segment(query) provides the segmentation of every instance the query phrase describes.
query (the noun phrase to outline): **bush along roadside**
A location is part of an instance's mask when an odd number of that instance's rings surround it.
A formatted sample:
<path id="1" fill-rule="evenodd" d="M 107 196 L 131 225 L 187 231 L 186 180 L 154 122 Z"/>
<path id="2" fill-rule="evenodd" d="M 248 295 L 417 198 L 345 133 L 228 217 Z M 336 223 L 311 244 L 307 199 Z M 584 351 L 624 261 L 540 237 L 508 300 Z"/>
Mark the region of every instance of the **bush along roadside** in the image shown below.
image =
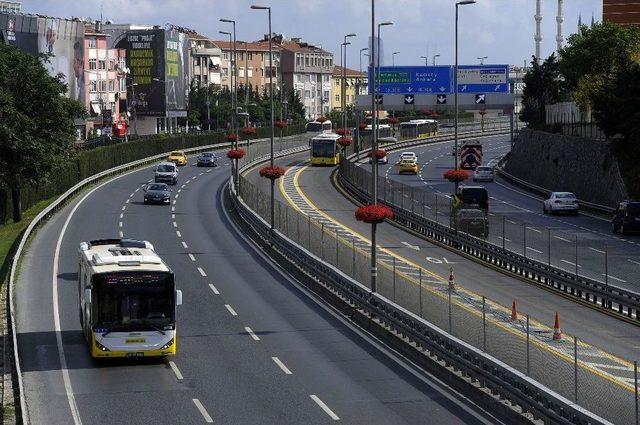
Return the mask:
<path id="1" fill-rule="evenodd" d="M 22 207 L 24 212 L 41 201 L 63 193 L 78 182 L 92 175 L 110 168 L 146 157 L 178 149 L 183 149 L 218 143 L 228 143 L 224 134 L 220 133 L 189 135 L 188 134 L 169 136 L 165 135 L 111 145 L 98 147 L 94 149 L 79 151 L 73 159 L 59 168 L 48 181 L 41 184 L 36 187 L 26 186 L 22 188 Z M 5 223 L 11 218 L 11 197 L 8 191 L 0 186 L 0 223 Z M 240 138 L 240 144 L 246 140 L 270 137 L 270 128 L 262 127 L 256 129 L 255 134 L 247 135 L 242 134 Z M 283 136 L 298 134 L 305 131 L 305 125 L 291 125 L 283 132 Z"/>

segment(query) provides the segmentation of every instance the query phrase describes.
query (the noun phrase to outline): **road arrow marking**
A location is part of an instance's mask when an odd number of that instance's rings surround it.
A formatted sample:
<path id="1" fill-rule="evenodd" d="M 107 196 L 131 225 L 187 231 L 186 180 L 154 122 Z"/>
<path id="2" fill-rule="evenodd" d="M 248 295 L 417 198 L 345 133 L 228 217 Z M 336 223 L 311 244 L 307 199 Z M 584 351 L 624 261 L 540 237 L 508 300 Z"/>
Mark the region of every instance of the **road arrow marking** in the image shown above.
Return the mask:
<path id="1" fill-rule="evenodd" d="M 411 245 L 411 244 L 407 242 L 403 242 L 401 243 L 407 247 L 407 248 L 412 249 L 418 251 L 420 250 L 419 246 Z"/>

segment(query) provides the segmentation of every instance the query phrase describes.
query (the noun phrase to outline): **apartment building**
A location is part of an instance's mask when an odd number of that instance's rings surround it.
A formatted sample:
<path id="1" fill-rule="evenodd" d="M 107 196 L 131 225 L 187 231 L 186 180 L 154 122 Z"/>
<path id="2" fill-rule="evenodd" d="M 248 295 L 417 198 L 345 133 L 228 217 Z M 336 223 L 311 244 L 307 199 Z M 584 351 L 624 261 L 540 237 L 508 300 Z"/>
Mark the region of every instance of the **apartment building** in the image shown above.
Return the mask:
<path id="1" fill-rule="evenodd" d="M 609 22 L 625 25 L 640 25 L 640 2 L 636 0 L 603 0 L 603 20 Z"/>
<path id="2" fill-rule="evenodd" d="M 353 69 L 346 68 L 345 100 L 347 106 L 355 104 L 356 94 L 367 94 L 367 74 Z M 332 77 L 333 96 L 331 98 L 331 108 L 340 110 L 342 106 L 341 97 L 343 81 L 343 72 L 344 68 L 339 66 L 334 66 Z"/>
<path id="3" fill-rule="evenodd" d="M 205 87 L 211 85 L 219 87 L 222 85 L 222 51 L 213 40 L 194 31 L 189 30 L 185 31 L 189 38 L 190 44 L 190 52 L 191 68 L 189 73 L 193 85 Z"/>
<path id="4" fill-rule="evenodd" d="M 84 102 L 89 115 L 85 124 L 85 135 L 90 134 L 93 130 L 100 135 L 103 131 L 110 132 L 112 122 L 117 121 L 121 118 L 126 119 L 127 105 L 127 94 L 126 77 L 123 71 L 126 67 L 126 50 L 109 47 L 106 33 L 101 30 L 100 22 L 93 24 L 85 25 L 84 46 L 84 80 L 85 88 L 84 93 L 85 97 Z"/>
<path id="5" fill-rule="evenodd" d="M 236 41 L 236 47 L 238 78 L 238 86 L 243 85 L 252 87 L 252 89 L 261 92 L 269 89 L 269 46 L 268 39 L 264 40 L 252 42 L 240 41 Z M 214 44 L 221 49 L 222 54 L 221 59 L 221 84 L 229 89 L 231 88 L 231 82 L 233 43 L 226 41 L 213 41 Z M 273 60 L 273 76 L 274 90 L 280 86 L 280 47 L 274 43 L 272 50 L 274 55 Z"/>
<path id="6" fill-rule="evenodd" d="M 311 120 L 328 113 L 331 106 L 332 86 L 331 77 L 333 70 L 333 54 L 324 50 L 320 47 L 307 43 L 298 38 L 285 39 L 282 35 L 275 35 L 272 40 L 280 46 L 282 83 L 286 90 L 293 88 L 297 93 L 304 107 L 306 118 Z"/>

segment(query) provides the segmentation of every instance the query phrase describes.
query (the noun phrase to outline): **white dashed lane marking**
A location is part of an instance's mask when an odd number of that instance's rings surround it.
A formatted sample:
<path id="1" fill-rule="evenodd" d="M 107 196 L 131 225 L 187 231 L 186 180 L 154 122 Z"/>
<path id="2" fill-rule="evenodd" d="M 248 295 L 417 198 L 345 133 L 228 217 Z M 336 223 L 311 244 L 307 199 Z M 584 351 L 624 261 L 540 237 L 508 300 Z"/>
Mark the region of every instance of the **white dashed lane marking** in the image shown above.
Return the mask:
<path id="1" fill-rule="evenodd" d="M 176 231 L 176 234 L 180 239 L 182 236 L 180 231 Z"/>
<path id="2" fill-rule="evenodd" d="M 194 262 L 196 261 L 196 259 L 193 254 L 189 253 L 188 255 L 191 261 Z"/>
<path id="3" fill-rule="evenodd" d="M 205 420 L 206 423 L 213 423 L 213 420 L 202 404 L 199 400 L 194 398 L 192 400 L 195 405 Z"/>
<path id="4" fill-rule="evenodd" d="M 245 327 L 245 331 L 250 335 L 252 339 L 256 341 L 260 341 L 260 339 L 254 332 L 251 328 L 247 327 Z"/>
<path id="5" fill-rule="evenodd" d="M 212 291 L 215 295 L 220 295 L 220 293 L 216 287 L 212 284 L 209 284 L 209 286 Z"/>
<path id="6" fill-rule="evenodd" d="M 341 420 L 340 419 L 323 401 L 317 396 L 311 393 L 310 397 L 321 409 L 335 421 Z"/>
<path id="7" fill-rule="evenodd" d="M 200 267 L 198 267 L 198 270 L 202 277 L 206 277 L 207 276 L 204 270 Z"/>
<path id="8" fill-rule="evenodd" d="M 232 316 L 237 316 L 237 314 L 235 310 L 228 304 L 225 304 L 225 307 L 229 312 Z"/>
<path id="9" fill-rule="evenodd" d="M 176 376 L 177 379 L 179 380 L 183 380 L 183 376 L 180 371 L 176 365 L 173 361 L 169 361 L 169 365 Z"/>
<path id="10" fill-rule="evenodd" d="M 188 247 L 187 243 L 183 241 L 181 242 L 183 247 L 183 248 L 187 249 Z"/>
<path id="11" fill-rule="evenodd" d="M 293 374 L 292 373 L 281 360 L 277 357 L 272 357 L 272 359 L 276 364 L 285 374 L 289 375 Z"/>

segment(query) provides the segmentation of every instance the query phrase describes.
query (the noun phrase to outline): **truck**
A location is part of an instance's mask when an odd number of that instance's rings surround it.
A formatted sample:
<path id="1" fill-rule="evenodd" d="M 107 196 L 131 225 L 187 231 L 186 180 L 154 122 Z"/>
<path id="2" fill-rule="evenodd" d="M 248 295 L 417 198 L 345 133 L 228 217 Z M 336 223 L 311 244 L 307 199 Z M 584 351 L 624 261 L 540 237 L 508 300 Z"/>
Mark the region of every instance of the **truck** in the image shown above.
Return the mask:
<path id="1" fill-rule="evenodd" d="M 480 142 L 476 141 L 466 141 L 460 148 L 459 153 L 460 163 L 460 167 L 464 169 L 474 169 L 482 164 L 482 146 Z"/>

